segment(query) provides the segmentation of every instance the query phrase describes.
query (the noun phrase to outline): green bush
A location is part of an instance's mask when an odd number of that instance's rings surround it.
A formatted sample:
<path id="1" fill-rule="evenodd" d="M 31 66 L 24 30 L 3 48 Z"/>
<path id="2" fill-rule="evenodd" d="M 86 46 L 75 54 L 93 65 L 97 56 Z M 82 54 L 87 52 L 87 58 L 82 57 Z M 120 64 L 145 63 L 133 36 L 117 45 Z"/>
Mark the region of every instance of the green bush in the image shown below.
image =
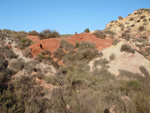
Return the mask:
<path id="1" fill-rule="evenodd" d="M 89 28 L 87 28 L 83 31 L 86 33 L 89 33 L 90 32 Z"/>
<path id="2" fill-rule="evenodd" d="M 25 38 L 21 40 L 23 48 L 30 46 L 33 44 L 32 40 L 28 39 L 29 38 Z"/>

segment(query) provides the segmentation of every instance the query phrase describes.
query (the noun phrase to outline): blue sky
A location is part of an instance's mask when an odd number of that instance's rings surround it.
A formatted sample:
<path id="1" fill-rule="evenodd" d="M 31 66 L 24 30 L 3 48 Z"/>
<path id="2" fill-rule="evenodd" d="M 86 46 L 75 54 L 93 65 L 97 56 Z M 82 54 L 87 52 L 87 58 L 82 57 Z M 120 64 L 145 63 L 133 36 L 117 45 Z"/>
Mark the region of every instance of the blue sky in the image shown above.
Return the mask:
<path id="1" fill-rule="evenodd" d="M 120 16 L 126 17 L 129 13 L 131 13 L 135 10 L 142 8 L 150 8 L 150 0 L 123 0 L 125 1 L 119 0 L 0 0 L 0 29 L 8 29 L 18 31 L 27 31 L 35 30 L 39 32 L 45 29 L 49 29 L 58 31 L 61 34 L 72 34 L 76 32 L 81 33 L 79 32 L 83 32 L 85 28 L 89 28 L 91 31 L 99 29 L 101 30 L 105 28 L 107 23 L 113 20 L 117 20 L 119 15 Z"/>

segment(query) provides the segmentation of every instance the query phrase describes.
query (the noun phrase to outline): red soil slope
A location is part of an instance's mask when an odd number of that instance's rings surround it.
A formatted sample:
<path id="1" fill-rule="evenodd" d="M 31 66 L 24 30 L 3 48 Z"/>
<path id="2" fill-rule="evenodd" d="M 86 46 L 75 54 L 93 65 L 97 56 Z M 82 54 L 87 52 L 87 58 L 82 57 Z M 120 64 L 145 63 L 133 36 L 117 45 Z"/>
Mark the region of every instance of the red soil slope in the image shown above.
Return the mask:
<path id="1" fill-rule="evenodd" d="M 34 42 L 39 42 L 41 40 L 37 37 L 39 36 L 35 36 L 31 35 L 26 37 L 28 38 Z"/>
<path id="2" fill-rule="evenodd" d="M 89 42 L 95 43 L 97 49 L 100 50 L 104 49 L 112 45 L 113 40 L 111 39 L 104 39 L 96 38 L 96 36 L 90 33 L 83 33 L 81 34 L 74 35 L 72 36 L 67 38 L 63 38 L 65 40 L 69 42 L 70 43 L 75 45 L 76 42 L 88 41 Z M 38 54 L 42 51 L 47 49 L 51 51 L 52 52 L 56 51 L 56 50 L 59 46 L 59 44 L 62 39 L 62 38 L 49 38 L 51 39 L 46 39 L 38 41 L 35 42 L 38 42 L 30 46 L 31 50 L 32 48 L 32 53 L 34 56 Z M 35 39 L 35 35 L 33 39 L 32 37 L 34 36 L 30 37 L 30 39 L 34 41 L 37 37 L 38 38 L 37 36 Z M 40 44 L 41 44 L 43 49 L 40 48 Z"/>

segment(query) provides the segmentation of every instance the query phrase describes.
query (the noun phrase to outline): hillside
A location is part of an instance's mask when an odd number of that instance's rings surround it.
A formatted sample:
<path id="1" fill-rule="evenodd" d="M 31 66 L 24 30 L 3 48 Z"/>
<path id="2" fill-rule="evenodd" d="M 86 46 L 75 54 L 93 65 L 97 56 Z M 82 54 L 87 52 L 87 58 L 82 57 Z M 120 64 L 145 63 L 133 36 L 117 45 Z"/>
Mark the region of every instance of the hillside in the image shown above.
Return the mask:
<path id="1" fill-rule="evenodd" d="M 113 21 L 107 24 L 106 29 L 102 30 L 103 31 L 98 30 L 88 33 L 60 35 L 57 31 L 45 30 L 39 33 L 34 30 L 30 32 L 19 31 L 18 32 L 5 29 L 0 31 L 0 113 L 149 113 L 150 111 L 150 36 L 150 9 L 140 9 L 135 11 L 131 14 L 124 18 L 119 17 L 119 20 Z"/>
<path id="2" fill-rule="evenodd" d="M 128 15 L 128 16 L 124 18 L 120 16 L 119 18 L 118 16 L 118 20 L 114 21 L 112 21 L 106 25 L 106 28 L 108 28 L 113 31 L 118 32 L 127 30 L 136 31 L 143 32 L 150 31 L 150 9 L 140 9 L 133 12 L 133 13 Z"/>
<path id="3" fill-rule="evenodd" d="M 60 44 L 61 40 L 64 40 L 70 43 L 71 44 L 75 45 L 77 41 L 78 43 L 79 41 L 79 43 L 83 41 L 94 43 L 97 49 L 100 50 L 104 49 L 112 45 L 113 40 L 109 38 L 110 39 L 104 39 L 98 38 L 97 39 L 95 35 L 88 33 L 90 34 L 86 33 L 82 33 L 84 34 L 79 34 L 71 36 L 72 37 L 65 38 L 61 39 L 63 38 L 54 38 L 46 39 L 39 41 L 34 41 L 38 39 L 38 36 L 35 40 L 35 36 L 32 36 L 32 39 L 31 36 L 28 36 L 28 38 L 29 38 L 33 41 L 38 42 L 29 47 L 32 49 L 32 54 L 35 55 L 39 54 L 41 51 L 46 50 L 51 50 L 49 51 L 53 52 L 57 50 L 58 47 L 59 49 L 59 42 Z M 41 49 L 40 47 L 40 43 L 41 44 L 43 48 L 44 49 Z"/>

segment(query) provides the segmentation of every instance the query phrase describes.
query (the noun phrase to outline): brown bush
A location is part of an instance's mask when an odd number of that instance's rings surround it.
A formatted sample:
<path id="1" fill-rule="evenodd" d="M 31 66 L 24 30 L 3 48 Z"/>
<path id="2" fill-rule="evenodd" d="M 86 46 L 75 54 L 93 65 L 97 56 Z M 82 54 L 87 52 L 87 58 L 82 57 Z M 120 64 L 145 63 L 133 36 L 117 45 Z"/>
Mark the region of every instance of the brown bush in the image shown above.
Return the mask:
<path id="1" fill-rule="evenodd" d="M 61 49 L 63 48 L 59 48 L 54 52 L 53 53 L 53 57 L 58 58 L 60 61 L 63 57 L 64 55 L 65 57 L 65 52 Z"/>
<path id="2" fill-rule="evenodd" d="M 144 31 L 145 29 L 145 27 L 144 26 L 140 26 L 139 29 L 139 31 Z"/>
<path id="3" fill-rule="evenodd" d="M 31 49 L 30 48 L 26 48 L 24 52 L 23 53 L 24 56 L 30 58 L 32 58 Z"/>
<path id="4" fill-rule="evenodd" d="M 36 31 L 35 30 L 31 31 L 27 34 L 30 35 L 38 36 L 40 34 Z"/>
<path id="5" fill-rule="evenodd" d="M 123 34 L 122 32 L 122 38 L 126 40 L 127 41 L 131 40 L 130 39 L 130 35 L 124 32 Z"/>
<path id="6" fill-rule="evenodd" d="M 123 17 L 121 16 L 118 17 L 119 20 L 123 20 Z"/>
<path id="7" fill-rule="evenodd" d="M 140 66 L 142 67 L 139 67 L 140 71 L 146 76 L 150 75 L 149 74 L 147 70 L 144 66 Z"/>
<path id="8" fill-rule="evenodd" d="M 13 58 L 17 58 L 18 56 L 14 53 L 12 49 L 7 46 L 2 46 L 4 47 L 0 47 L 0 52 L 2 52 L 5 57 L 9 59 Z"/>
<path id="9" fill-rule="evenodd" d="M 137 20 L 137 22 L 140 22 L 140 20 Z"/>
<path id="10" fill-rule="evenodd" d="M 134 54 L 135 52 L 136 51 L 132 49 L 129 45 L 126 44 L 122 45 L 122 47 L 120 49 L 121 52 L 126 51 L 126 52 L 130 52 Z"/>
<path id="11" fill-rule="evenodd" d="M 144 19 L 143 22 L 147 22 L 147 19 Z"/>
<path id="12" fill-rule="evenodd" d="M 25 66 L 25 62 L 21 59 L 13 61 L 10 65 L 10 68 L 16 72 L 17 72 L 21 71 L 24 67 Z"/>
<path id="13" fill-rule="evenodd" d="M 67 51 L 73 51 L 74 49 L 74 45 L 71 44 L 64 40 L 61 40 L 60 43 L 59 47 L 60 45 L 60 47 L 65 49 Z"/>
<path id="14" fill-rule="evenodd" d="M 140 19 L 144 19 L 145 17 L 146 16 L 141 16 Z"/>
<path id="15" fill-rule="evenodd" d="M 97 30 L 94 32 L 94 36 L 95 34 L 97 38 L 101 38 L 104 39 L 106 37 L 105 33 L 99 30 Z"/>
<path id="16" fill-rule="evenodd" d="M 135 27 L 135 24 L 132 24 L 131 27 Z"/>
<path id="17" fill-rule="evenodd" d="M 0 55 L 0 72 L 5 69 L 6 69 L 8 65 L 8 61 L 4 59 L 6 58 L 1 54 Z"/>
<path id="18" fill-rule="evenodd" d="M 116 45 L 121 41 L 116 39 L 114 40 L 113 41 L 113 45 Z"/>
<path id="19" fill-rule="evenodd" d="M 111 61 L 114 60 L 115 60 L 115 54 L 112 53 L 109 57 Z"/>
<path id="20" fill-rule="evenodd" d="M 46 39 L 51 38 L 55 38 L 58 37 L 56 38 L 60 37 L 60 34 L 56 31 L 47 30 L 43 30 L 39 35 L 40 39 Z"/>
<path id="21" fill-rule="evenodd" d="M 130 21 L 134 20 L 133 16 L 132 18 L 131 16 Z"/>

